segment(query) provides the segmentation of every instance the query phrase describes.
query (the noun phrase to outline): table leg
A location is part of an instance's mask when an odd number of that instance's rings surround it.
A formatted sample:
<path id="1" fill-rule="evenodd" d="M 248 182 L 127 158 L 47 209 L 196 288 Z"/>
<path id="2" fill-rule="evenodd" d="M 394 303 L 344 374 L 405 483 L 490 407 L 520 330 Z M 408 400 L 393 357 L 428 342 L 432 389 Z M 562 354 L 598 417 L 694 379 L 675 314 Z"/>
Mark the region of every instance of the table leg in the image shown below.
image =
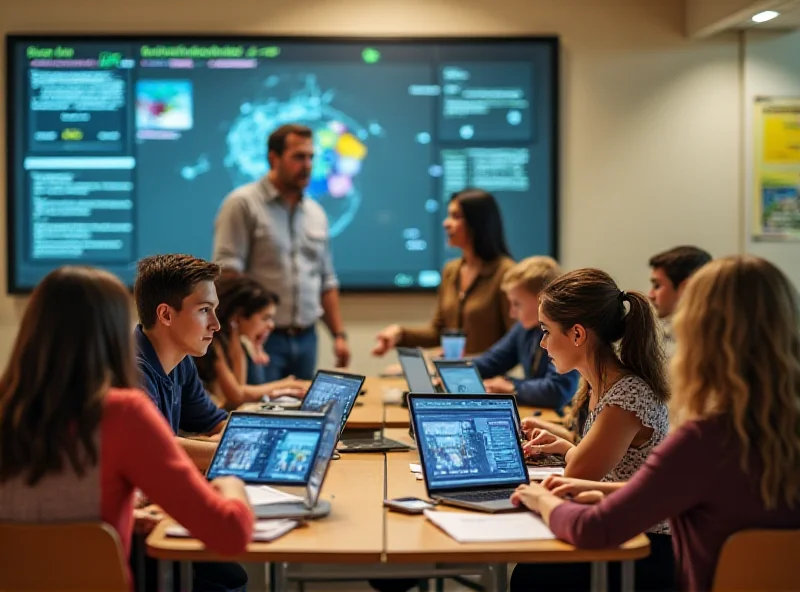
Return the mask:
<path id="1" fill-rule="evenodd" d="M 486 592 L 507 592 L 507 563 L 502 563 L 500 564 L 492 564 L 488 566 L 487 580 L 485 588 Z"/>
<path id="2" fill-rule="evenodd" d="M 623 561 L 621 564 L 621 592 L 635 592 L 635 561 Z"/>
<path id="3" fill-rule="evenodd" d="M 181 592 L 192 592 L 193 576 L 192 566 L 191 562 L 185 561 L 180 562 L 180 588 Z"/>
<path id="4" fill-rule="evenodd" d="M 608 566 L 607 562 L 591 562 L 591 592 L 608 592 Z"/>
<path id="5" fill-rule="evenodd" d="M 276 562 L 273 565 L 273 579 L 270 587 L 272 592 L 288 592 L 288 580 L 287 573 L 288 563 Z"/>
<path id="6" fill-rule="evenodd" d="M 160 560 L 158 562 L 158 586 L 159 592 L 173 592 L 173 565 L 172 561 Z"/>

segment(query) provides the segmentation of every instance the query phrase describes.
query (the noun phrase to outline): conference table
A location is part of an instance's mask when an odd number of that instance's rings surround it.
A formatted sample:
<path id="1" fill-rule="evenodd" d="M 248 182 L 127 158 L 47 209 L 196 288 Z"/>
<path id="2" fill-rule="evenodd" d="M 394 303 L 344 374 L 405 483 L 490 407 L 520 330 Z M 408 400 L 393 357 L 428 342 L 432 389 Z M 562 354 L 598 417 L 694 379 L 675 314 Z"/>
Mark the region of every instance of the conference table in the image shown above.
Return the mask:
<path id="1" fill-rule="evenodd" d="M 421 515 L 408 515 L 390 511 L 383 506 L 384 499 L 406 496 L 427 497 L 424 483 L 410 470 L 409 463 L 419 462 L 417 452 L 413 449 L 406 452 L 372 453 L 343 453 L 332 462 L 322 489 L 322 498 L 331 502 L 331 513 L 323 519 L 307 522 L 272 542 L 251 542 L 245 552 L 233 557 L 214 554 L 196 539 L 168 537 L 165 530 L 174 523 L 169 519 L 162 521 L 147 538 L 147 553 L 160 561 L 159 589 L 166 590 L 171 584 L 172 562 L 181 562 L 183 582 L 190 582 L 190 561 L 216 561 L 260 562 L 273 564 L 271 587 L 274 592 L 288 590 L 290 564 L 353 565 L 355 569 L 371 566 L 371 577 L 416 577 L 427 578 L 471 574 L 481 575 L 486 592 L 507 590 L 507 563 L 588 562 L 592 564 L 592 591 L 607 590 L 607 562 L 622 562 L 623 591 L 633 591 L 633 561 L 649 555 L 649 540 L 640 534 L 619 547 L 599 550 L 582 550 L 557 540 L 469 543 L 457 542 Z M 365 430 L 382 430 L 387 437 L 412 444 L 408 434 L 408 410 L 395 402 L 385 403 L 384 397 L 394 401 L 394 390 L 406 386 L 401 379 L 374 377 L 365 382 L 366 392 L 352 412 L 346 429 Z M 400 572 L 392 568 L 420 564 L 419 572 Z M 559 419 L 555 412 L 542 410 L 540 417 L 553 421 Z M 324 579 L 326 575 L 315 567 L 312 576 L 298 579 Z M 536 409 L 520 408 L 521 417 L 536 413 Z M 440 506 L 441 511 L 460 511 Z"/>

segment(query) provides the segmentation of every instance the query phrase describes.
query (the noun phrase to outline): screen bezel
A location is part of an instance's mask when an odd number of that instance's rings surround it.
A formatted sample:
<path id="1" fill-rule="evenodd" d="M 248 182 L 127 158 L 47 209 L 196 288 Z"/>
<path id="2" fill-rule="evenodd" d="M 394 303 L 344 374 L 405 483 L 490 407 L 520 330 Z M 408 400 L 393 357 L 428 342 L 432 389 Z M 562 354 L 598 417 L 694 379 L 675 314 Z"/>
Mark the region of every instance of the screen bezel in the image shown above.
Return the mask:
<path id="1" fill-rule="evenodd" d="M 363 387 L 366 377 L 361 375 L 324 370 L 317 370 L 314 378 L 304 398 L 299 411 L 310 413 L 320 412 L 318 411 L 304 409 L 303 406 L 306 402 L 308 393 L 313 389 L 314 384 L 321 375 L 335 378 L 356 379 L 360 381 L 359 387 L 354 398 L 346 410 L 343 417 L 344 421 L 342 422 L 337 435 L 337 444 L 341 437 L 342 433 L 346 427 L 347 422 L 357 399 Z"/>
<path id="2" fill-rule="evenodd" d="M 310 466 L 308 474 L 304 480 L 300 481 L 276 480 L 246 480 L 236 475 L 225 475 L 211 476 L 210 472 L 219 453 L 221 446 L 224 441 L 233 416 L 247 416 L 259 418 L 267 417 L 282 418 L 289 417 L 303 419 L 322 419 L 319 432 L 320 436 L 314 449 L 313 458 L 316 459 L 321 443 L 324 428 L 325 414 L 320 412 L 274 411 L 251 412 L 239 411 L 232 411 L 226 423 L 223 431 L 205 475 L 209 482 L 218 477 L 229 476 L 235 476 L 247 484 L 264 485 L 277 485 L 303 487 L 307 487 L 307 482 L 313 468 L 313 462 Z"/>
<path id="3" fill-rule="evenodd" d="M 315 507 L 321 495 L 321 493 L 333 456 L 336 452 L 336 445 L 338 442 L 338 434 L 331 453 L 326 460 L 324 469 L 321 475 L 319 487 L 315 495 L 312 494 L 311 483 L 311 477 L 315 468 L 313 466 L 305 487 L 305 491 L 304 504 L 306 508 L 310 510 Z M 325 433 L 326 424 L 329 420 L 329 415 L 333 413 L 335 406 L 329 401 L 324 411 L 324 416 L 322 430 L 319 444 L 315 458 L 319 453 Z M 316 412 L 307 412 L 311 414 Z"/>
<path id="4" fill-rule="evenodd" d="M 455 368 L 471 368 L 475 374 L 480 384 L 483 385 L 483 379 L 474 363 L 470 360 L 452 360 L 436 359 L 433 362 L 444 389 L 451 394 L 460 395 L 460 393 L 453 393 L 450 389 L 442 373 L 442 369 Z M 485 387 L 484 390 L 481 394 L 486 394 Z"/>
<path id="5" fill-rule="evenodd" d="M 520 418 L 514 395 L 460 394 L 456 395 L 450 394 L 431 394 L 409 393 L 408 397 L 409 403 L 409 414 L 414 427 L 414 434 L 420 434 L 415 405 L 416 401 L 424 399 L 445 399 L 449 401 L 460 400 L 497 400 L 504 399 L 511 400 L 516 430 L 519 437 Z M 427 476 L 427 469 L 423 450 L 424 446 L 417 438 L 417 448 L 419 452 L 419 458 L 427 494 L 431 497 L 451 492 L 480 491 L 496 487 L 488 484 L 483 484 L 471 486 L 461 486 L 457 487 L 449 486 L 438 488 L 431 488 Z M 496 486 L 508 488 L 523 484 L 529 484 L 530 481 L 520 438 L 513 438 L 523 467 L 524 481 L 517 483 L 511 482 Z"/>
<path id="6" fill-rule="evenodd" d="M 559 233 L 561 182 L 560 131 L 560 78 L 561 49 L 559 35 L 487 36 L 449 36 L 445 37 L 403 36 L 372 37 L 368 36 L 325 36 L 291 35 L 217 34 L 206 32 L 194 34 L 184 33 L 82 33 L 56 34 L 16 32 L 6 34 L 6 79 L 6 291 L 8 295 L 29 295 L 35 287 L 19 286 L 16 281 L 16 240 L 14 195 L 17 178 L 13 123 L 18 116 L 13 94 L 17 69 L 13 59 L 16 44 L 33 43 L 109 42 L 178 43 L 190 40 L 200 43 L 215 42 L 223 44 L 241 40 L 250 43 L 270 43 L 293 42 L 315 44 L 338 43 L 343 45 L 420 44 L 456 45 L 465 43 L 506 45 L 525 43 L 542 45 L 550 50 L 550 74 L 548 99 L 552 116 L 546 127 L 551 141 L 550 168 L 551 185 L 550 198 L 551 210 L 549 223 L 550 255 L 558 261 L 559 255 Z M 365 285 L 340 287 L 340 291 L 350 293 L 430 293 L 438 290 L 438 286 L 432 287 L 415 286 L 407 288 Z"/>

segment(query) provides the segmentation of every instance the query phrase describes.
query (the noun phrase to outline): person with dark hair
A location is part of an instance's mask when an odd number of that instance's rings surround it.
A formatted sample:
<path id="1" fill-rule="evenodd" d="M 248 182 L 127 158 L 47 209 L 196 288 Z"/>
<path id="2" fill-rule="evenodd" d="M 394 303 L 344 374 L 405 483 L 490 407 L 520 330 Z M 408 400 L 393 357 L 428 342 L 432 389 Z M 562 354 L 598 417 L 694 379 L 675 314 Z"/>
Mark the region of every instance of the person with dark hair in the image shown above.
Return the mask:
<path id="1" fill-rule="evenodd" d="M 677 349 L 670 366 L 674 391 L 671 404 L 673 430 L 626 485 L 613 487 L 609 483 L 584 482 L 562 478 L 548 478 L 543 485 L 520 486 L 511 501 L 540 514 L 556 536 L 580 548 L 616 547 L 654 523 L 668 518 L 672 527 L 680 590 L 710 590 L 714 587 L 714 575 L 724 543 L 737 532 L 754 529 L 800 529 L 800 319 L 797 292 L 783 272 L 764 259 L 746 255 L 714 260 L 697 271 L 688 282 L 674 315 Z M 591 506 L 572 502 L 577 501 L 595 501 Z"/>
<path id="2" fill-rule="evenodd" d="M 226 274 L 215 283 L 219 302 L 216 312 L 220 329 L 205 355 L 195 359 L 199 374 L 209 392 L 214 395 L 223 408 L 232 410 L 245 403 L 259 401 L 264 397 L 290 393 L 296 396 L 304 395 L 310 383 L 291 377 L 267 383 L 253 384 L 248 382 L 248 368 L 253 364 L 247 349 L 259 348 L 266 340 L 274 327 L 274 317 L 279 298 L 250 276 L 236 274 Z"/>
<path id="3" fill-rule="evenodd" d="M 563 456 L 566 463 L 564 475 L 569 478 L 619 483 L 627 481 L 643 465 L 654 448 L 666 438 L 669 428 L 667 404 L 670 395 L 658 323 L 648 299 L 642 293 L 621 291 L 609 274 L 596 269 L 580 269 L 562 275 L 544 288 L 540 295 L 539 318 L 544 335 L 541 342 L 558 372 L 579 371 L 581 383 L 573 401 L 573 410 L 584 410 L 580 439 L 577 444 L 541 428 L 533 429 L 524 448 L 527 455 L 552 454 Z M 664 521 L 646 525 L 652 551 L 650 556 L 637 564 L 637 590 L 672 590 L 674 562 L 668 525 Z M 589 589 L 590 571 L 588 564 L 564 566 L 519 564 L 514 570 L 511 581 L 511 590 L 547 589 Z"/>
<path id="4" fill-rule="evenodd" d="M 218 305 L 215 283 L 221 271 L 216 264 L 185 254 L 166 254 L 145 258 L 139 261 L 134 287 L 134 298 L 140 322 L 135 331 L 137 350 L 136 358 L 141 375 L 143 388 L 169 424 L 178 442 L 201 471 L 207 469 L 216 450 L 218 439 L 227 418 L 227 413 L 215 405 L 201 382 L 193 357 L 201 357 L 205 355 L 220 325 L 215 312 Z M 248 580 L 246 572 L 237 563 L 193 563 L 194 591 L 222 592 L 243 589 Z M 154 573 L 154 562 L 149 559 L 146 563 L 148 578 Z"/>
<path id="5" fill-rule="evenodd" d="M 396 346 L 415 347 L 434 347 L 439 345 L 441 333 L 449 328 L 464 331 L 466 338 L 464 353 L 470 355 L 482 353 L 498 342 L 515 323 L 510 314 L 508 300 L 502 288 L 504 274 L 514 265 L 505 238 L 500 210 L 494 197 L 489 193 L 480 189 L 469 188 L 454 194 L 448 205 L 447 216 L 443 223 L 449 245 L 461 249 L 462 257 L 448 262 L 443 269 L 436 310 L 433 320 L 425 327 L 409 328 L 394 324 L 383 329 L 376 337 L 377 342 L 372 353 L 380 357 Z"/>
<path id="6" fill-rule="evenodd" d="M 649 265 L 651 269 L 650 278 L 651 287 L 648 296 L 662 322 L 664 330 L 664 346 L 669 359 L 675 347 L 670 319 L 688 280 L 696 271 L 712 260 L 711 255 L 704 250 L 694 246 L 679 246 L 657 254 L 650 258 Z"/>
<path id="7" fill-rule="evenodd" d="M 36 523 L 43 522 L 95 521 L 109 524 L 118 532 L 126 557 L 130 554 L 134 520 L 134 500 L 137 487 L 214 552 L 231 555 L 244 552 L 252 533 L 254 517 L 241 480 L 225 476 L 208 483 L 177 443 L 162 417 L 139 389 L 130 329 L 131 315 L 129 292 L 116 277 L 102 270 L 85 267 L 62 267 L 48 274 L 35 289 L 28 304 L 7 366 L 0 378 L 0 521 Z"/>
<path id="8" fill-rule="evenodd" d="M 312 129 L 302 125 L 286 124 L 273 131 L 267 142 L 268 173 L 259 180 L 236 189 L 224 198 L 215 222 L 213 260 L 223 268 L 247 273 L 276 292 L 282 304 L 275 317 L 275 328 L 264 346 L 271 363 L 265 367 L 265 381 L 273 381 L 293 375 L 306 380 L 313 378 L 317 361 L 317 342 L 316 323 L 321 317 L 333 336 L 334 352 L 337 368 L 349 365 L 350 352 L 339 306 L 338 280 L 332 262 L 328 218 L 320 204 L 303 193 L 310 182 L 314 149 Z"/>
<path id="9" fill-rule="evenodd" d="M 666 318 L 671 316 L 689 277 L 712 259 L 711 255 L 704 250 L 693 246 L 679 246 L 657 254 L 650 258 L 649 263 L 651 270 L 650 280 L 651 284 L 651 289 L 648 296 L 655 308 L 659 318 Z"/>

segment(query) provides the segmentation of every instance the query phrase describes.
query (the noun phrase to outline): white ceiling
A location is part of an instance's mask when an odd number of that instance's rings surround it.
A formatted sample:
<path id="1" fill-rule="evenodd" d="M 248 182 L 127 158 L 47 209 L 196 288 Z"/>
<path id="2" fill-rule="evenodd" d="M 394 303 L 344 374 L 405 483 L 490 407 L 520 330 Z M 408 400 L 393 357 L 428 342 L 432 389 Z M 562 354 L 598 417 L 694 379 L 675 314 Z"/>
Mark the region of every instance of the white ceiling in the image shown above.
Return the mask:
<path id="1" fill-rule="evenodd" d="M 776 30 L 795 29 L 800 28 L 800 0 L 786 0 L 775 4 L 777 5 L 773 8 L 781 14 L 777 17 L 764 23 L 755 23 L 751 21 L 749 17 L 741 22 L 737 28 L 744 29 L 759 29 Z"/>

